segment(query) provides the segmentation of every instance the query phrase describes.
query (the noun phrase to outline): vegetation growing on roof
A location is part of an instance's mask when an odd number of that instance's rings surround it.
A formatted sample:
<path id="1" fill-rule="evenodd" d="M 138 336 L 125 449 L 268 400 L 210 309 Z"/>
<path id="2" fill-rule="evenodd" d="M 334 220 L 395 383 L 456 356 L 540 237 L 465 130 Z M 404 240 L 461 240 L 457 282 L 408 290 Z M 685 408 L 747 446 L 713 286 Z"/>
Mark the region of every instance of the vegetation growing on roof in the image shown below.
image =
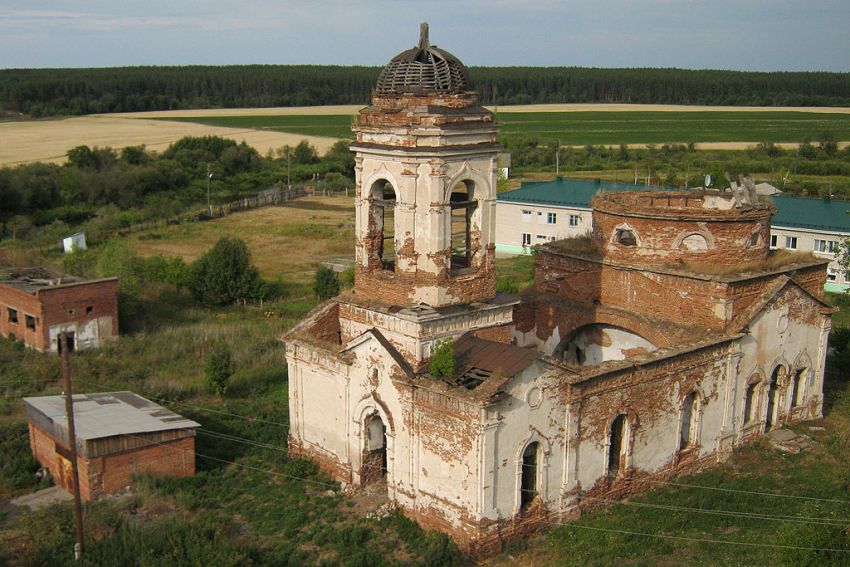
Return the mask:
<path id="1" fill-rule="evenodd" d="M 449 380 L 453 378 L 455 373 L 455 356 L 453 343 L 449 338 L 435 343 L 429 363 L 429 370 L 433 378 L 440 378 Z"/>

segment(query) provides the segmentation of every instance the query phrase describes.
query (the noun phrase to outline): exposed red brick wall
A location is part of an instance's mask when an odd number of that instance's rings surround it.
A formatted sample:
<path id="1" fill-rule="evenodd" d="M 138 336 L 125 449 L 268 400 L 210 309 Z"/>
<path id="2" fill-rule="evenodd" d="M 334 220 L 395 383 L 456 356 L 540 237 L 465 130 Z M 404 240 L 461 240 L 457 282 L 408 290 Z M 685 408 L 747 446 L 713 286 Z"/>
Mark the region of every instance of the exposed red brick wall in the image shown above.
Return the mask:
<path id="1" fill-rule="evenodd" d="M 130 476 L 143 472 L 165 477 L 186 477 L 195 475 L 195 437 L 189 437 L 184 439 L 153 445 L 140 449 L 94 459 L 90 462 L 89 477 L 93 479 L 97 474 L 102 478 L 101 491 L 105 494 L 119 492 L 132 484 Z"/>
<path id="2" fill-rule="evenodd" d="M 54 325 L 72 323 L 83 325 L 102 316 L 112 318 L 112 336 L 118 336 L 118 314 L 117 279 L 107 279 L 41 288 L 32 294 L 8 285 L 0 285 L 0 334 L 7 336 L 12 334 L 33 348 L 40 350 L 50 350 L 49 339 L 49 328 Z M 36 327 L 34 331 L 26 328 L 24 315 L 30 315 L 36 318 Z M 18 310 L 18 324 L 9 323 L 8 307 Z M 102 335 L 101 339 L 110 338 Z"/>
<path id="3" fill-rule="evenodd" d="M 288 453 L 290 457 L 294 457 L 307 459 L 315 463 L 324 472 L 334 479 L 340 482 L 351 483 L 353 479 L 352 471 L 350 465 L 344 464 L 326 452 L 315 451 L 310 446 L 304 446 L 300 440 L 290 435 L 288 439 Z"/>
<path id="4" fill-rule="evenodd" d="M 647 265 L 674 265 L 679 261 L 723 265 L 732 265 L 765 259 L 769 252 L 770 219 L 774 208 L 766 206 L 721 210 L 713 208 L 703 208 L 704 197 L 696 194 L 636 191 L 619 193 L 606 193 L 593 199 L 593 239 L 611 260 Z M 625 246 L 612 241 L 616 228 L 627 223 L 636 233 L 639 241 L 636 246 Z M 688 234 L 703 234 L 711 245 L 707 250 L 691 251 L 676 242 Z M 751 247 L 746 244 L 754 233 L 758 233 L 758 242 Z"/>
<path id="5" fill-rule="evenodd" d="M 486 252 L 480 265 L 475 268 L 473 272 L 454 275 L 446 270 L 436 274 L 419 270 L 412 273 L 397 273 L 379 269 L 367 269 L 357 264 L 355 271 L 355 293 L 360 298 L 397 306 L 409 306 L 414 303 L 413 296 L 416 288 L 429 286 L 443 288 L 456 300 L 452 303 L 460 304 L 486 300 L 494 297 L 496 292 L 495 261 L 495 248 L 492 244 Z"/>
<path id="6" fill-rule="evenodd" d="M 35 295 L 8 285 L 0 285 L 0 333 L 4 336 L 13 336 L 31 346 L 39 349 L 44 342 L 43 337 L 43 317 L 41 305 Z M 36 331 L 27 329 L 25 323 L 25 315 L 36 317 Z M 8 308 L 16 309 L 18 320 L 16 324 L 9 321 Z"/>
<path id="7" fill-rule="evenodd" d="M 715 307 L 725 294 L 717 282 L 671 275 L 634 268 L 604 265 L 600 262 L 552 253 L 544 249 L 537 254 L 535 273 L 536 289 L 543 293 L 556 295 L 591 304 L 602 304 L 660 319 L 688 325 L 699 325 L 716 329 L 722 328 L 727 322 L 716 314 Z"/>
<path id="8" fill-rule="evenodd" d="M 191 476 L 195 474 L 194 436 L 180 440 L 158 444 L 135 450 L 86 460 L 80 453 L 77 459 L 81 498 L 87 501 L 102 495 L 119 492 L 130 486 L 132 474 L 145 472 L 168 477 L 178 477 Z M 41 465 L 49 470 L 56 484 L 69 492 L 73 492 L 73 480 L 69 461 L 56 452 L 57 441 L 41 428 L 30 422 L 29 427 L 31 449 L 35 458 Z M 65 454 L 68 454 L 68 447 L 59 442 Z"/>
<path id="9" fill-rule="evenodd" d="M 495 326 L 477 330 L 473 332 L 473 335 L 479 338 L 501 343 L 507 344 L 511 342 L 511 325 L 503 325 L 501 326 Z"/>

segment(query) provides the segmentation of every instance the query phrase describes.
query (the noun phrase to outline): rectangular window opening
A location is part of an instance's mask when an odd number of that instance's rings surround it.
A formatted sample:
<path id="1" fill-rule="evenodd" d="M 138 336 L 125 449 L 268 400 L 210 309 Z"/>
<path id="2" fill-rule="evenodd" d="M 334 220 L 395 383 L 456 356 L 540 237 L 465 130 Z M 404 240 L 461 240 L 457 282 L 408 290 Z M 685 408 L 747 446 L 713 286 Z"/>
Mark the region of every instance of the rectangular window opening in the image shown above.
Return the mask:
<path id="1" fill-rule="evenodd" d="M 12 308 L 8 308 L 7 313 L 8 311 L 8 319 L 10 323 L 17 324 L 18 322 L 18 314 L 17 310 Z"/>
<path id="2" fill-rule="evenodd" d="M 35 317 L 29 315 L 25 315 L 25 325 L 27 329 L 32 330 L 36 330 L 36 321 Z"/>

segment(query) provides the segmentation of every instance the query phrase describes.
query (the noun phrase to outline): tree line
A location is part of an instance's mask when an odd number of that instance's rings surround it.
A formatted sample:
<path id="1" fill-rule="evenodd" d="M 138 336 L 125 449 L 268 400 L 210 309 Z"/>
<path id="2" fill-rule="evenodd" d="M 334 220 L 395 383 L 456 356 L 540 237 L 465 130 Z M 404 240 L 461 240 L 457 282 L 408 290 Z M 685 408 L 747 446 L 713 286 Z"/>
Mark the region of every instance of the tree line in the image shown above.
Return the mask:
<path id="1" fill-rule="evenodd" d="M 208 170 L 212 206 L 218 206 L 243 197 L 255 195 L 271 186 L 301 183 L 310 179 L 320 189 L 335 191 L 353 186 L 354 160 L 346 141 L 338 142 L 322 157 L 305 140 L 294 147 L 284 147 L 263 157 L 247 144 L 212 136 L 182 138 L 161 152 L 153 152 L 140 145 L 120 149 L 79 146 L 69 150 L 66 164 L 36 163 L 0 169 L 0 238 L 27 239 L 36 242 L 55 242 L 71 233 L 72 229 L 82 228 L 91 237 L 145 221 L 166 219 L 207 202 Z"/>
<path id="2" fill-rule="evenodd" d="M 156 66 L 62 69 L 0 69 L 0 113 L 29 115 L 33 117 L 174 109 L 297 106 L 341 104 L 367 104 L 381 67 L 294 65 L 235 65 L 231 66 Z M 571 67 L 471 67 L 470 72 L 474 88 L 479 91 L 485 104 L 500 105 L 543 103 L 638 103 L 787 106 L 850 106 L 850 73 L 808 72 L 751 72 L 712 70 L 688 70 L 669 68 L 611 69 Z"/>
<path id="3" fill-rule="evenodd" d="M 543 142 L 538 138 L 526 136 L 508 140 L 505 147 L 511 152 L 511 167 L 513 175 L 529 172 L 555 172 L 557 163 L 563 175 L 570 176 L 572 172 L 614 172 L 621 177 L 617 180 L 675 187 L 697 187 L 702 185 L 706 174 L 710 174 L 716 186 L 727 186 L 725 175 L 754 175 L 769 182 L 786 193 L 810 196 L 837 196 L 850 199 L 850 146 L 840 149 L 834 135 L 823 132 L 816 140 L 805 140 L 794 149 L 785 149 L 770 142 L 755 144 L 747 150 L 696 150 L 694 144 L 677 144 L 649 145 L 644 148 L 630 148 L 626 146 L 589 145 L 582 147 L 559 147 L 555 142 Z"/>

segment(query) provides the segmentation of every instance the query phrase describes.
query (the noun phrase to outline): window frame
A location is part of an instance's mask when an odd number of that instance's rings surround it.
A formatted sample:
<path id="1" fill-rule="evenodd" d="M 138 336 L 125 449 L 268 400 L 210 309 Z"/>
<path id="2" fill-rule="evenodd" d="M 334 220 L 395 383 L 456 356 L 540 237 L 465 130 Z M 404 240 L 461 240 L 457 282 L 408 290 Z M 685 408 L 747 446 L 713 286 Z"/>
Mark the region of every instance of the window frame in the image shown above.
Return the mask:
<path id="1" fill-rule="evenodd" d="M 547 212 L 546 215 L 546 224 L 552 225 L 557 224 L 557 213 L 555 212 Z"/>

